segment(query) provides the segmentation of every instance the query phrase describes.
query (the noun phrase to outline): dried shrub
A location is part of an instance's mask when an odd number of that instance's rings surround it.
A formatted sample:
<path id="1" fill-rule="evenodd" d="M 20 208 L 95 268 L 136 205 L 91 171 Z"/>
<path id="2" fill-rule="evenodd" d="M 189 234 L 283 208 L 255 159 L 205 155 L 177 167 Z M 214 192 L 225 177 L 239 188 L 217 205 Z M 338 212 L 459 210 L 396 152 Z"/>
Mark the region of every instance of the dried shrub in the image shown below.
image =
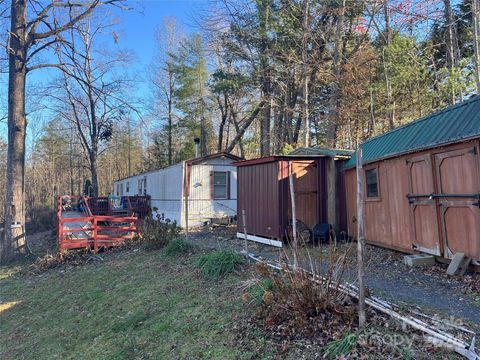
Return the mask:
<path id="1" fill-rule="evenodd" d="M 322 339 L 323 343 L 331 341 L 340 334 L 350 331 L 356 326 L 356 301 L 339 289 L 346 268 L 347 254 L 338 251 L 333 244 L 328 255 L 328 262 L 323 263 L 323 259 L 310 259 L 310 271 L 294 269 L 286 263 L 281 271 L 274 270 L 262 263 L 257 263 L 256 272 L 260 275 L 262 280 L 257 282 L 256 286 L 249 289 L 252 299 L 258 298 L 258 289 L 263 290 L 259 316 L 267 330 L 273 331 L 276 336 L 291 339 L 316 337 Z M 271 284 L 268 288 L 262 284 Z"/>
<path id="2" fill-rule="evenodd" d="M 155 219 L 151 217 L 147 217 L 144 221 L 142 227 L 142 237 L 143 241 L 147 246 L 147 248 L 156 250 L 162 248 L 168 244 L 172 240 L 178 237 L 181 231 L 181 229 L 176 222 L 166 222 L 159 219 Z"/>
<path id="3" fill-rule="evenodd" d="M 220 277 L 232 272 L 243 264 L 245 261 L 244 257 L 237 253 L 233 251 L 229 250 L 224 250 L 220 251 L 217 251 L 206 254 L 201 257 L 198 262 L 198 265 L 204 275 L 208 277 Z"/>

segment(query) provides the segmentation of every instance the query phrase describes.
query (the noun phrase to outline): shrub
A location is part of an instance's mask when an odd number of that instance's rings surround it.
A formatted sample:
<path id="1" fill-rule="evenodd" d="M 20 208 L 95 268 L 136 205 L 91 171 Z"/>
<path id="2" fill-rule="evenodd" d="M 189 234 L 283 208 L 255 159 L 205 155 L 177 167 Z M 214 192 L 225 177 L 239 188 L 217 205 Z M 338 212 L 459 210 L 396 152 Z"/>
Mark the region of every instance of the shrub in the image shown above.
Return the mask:
<path id="1" fill-rule="evenodd" d="M 166 222 L 159 219 L 155 219 L 151 217 L 147 217 L 144 221 L 142 227 L 142 236 L 143 240 L 149 249 L 159 249 L 165 246 L 172 240 L 178 237 L 181 231 L 181 228 L 177 226 L 177 222 Z"/>
<path id="2" fill-rule="evenodd" d="M 165 249 L 165 253 L 166 255 L 171 257 L 176 256 L 187 253 L 193 249 L 193 245 L 184 239 L 182 238 L 172 239 L 166 246 Z"/>
<path id="3" fill-rule="evenodd" d="M 261 293 L 262 299 L 258 314 L 266 329 L 277 332 L 281 328 L 281 336 L 290 339 L 319 336 L 323 339 L 332 340 L 340 333 L 350 332 L 355 326 L 356 305 L 355 300 L 341 291 L 338 286 L 342 281 L 346 265 L 346 254 L 339 252 L 336 247 L 331 247 L 332 254 L 328 255 L 329 261 L 323 267 L 318 264 L 314 265 L 313 258 L 311 271 L 291 268 L 287 262 L 280 271 L 272 269 L 263 263 L 257 263 L 256 270 L 262 280 L 257 282 L 257 286 L 252 286 L 249 292 L 252 299 L 258 298 Z M 259 287 L 261 291 L 258 295 Z"/>
<path id="4" fill-rule="evenodd" d="M 210 277 L 218 277 L 222 276 L 231 272 L 237 268 L 245 262 L 244 257 L 237 253 L 233 251 L 229 250 L 223 250 L 210 253 L 204 255 L 199 259 L 198 264 L 204 275 Z"/>

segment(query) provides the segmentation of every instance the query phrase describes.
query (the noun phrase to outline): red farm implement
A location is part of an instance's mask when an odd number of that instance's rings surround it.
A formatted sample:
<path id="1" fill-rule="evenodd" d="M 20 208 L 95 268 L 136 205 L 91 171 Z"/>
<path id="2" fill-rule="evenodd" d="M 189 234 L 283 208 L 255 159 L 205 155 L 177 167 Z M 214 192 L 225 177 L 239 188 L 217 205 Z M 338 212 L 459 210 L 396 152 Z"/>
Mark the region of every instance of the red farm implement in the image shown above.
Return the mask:
<path id="1" fill-rule="evenodd" d="M 139 224 L 150 211 L 150 200 L 148 196 L 139 196 L 110 199 L 106 197 L 60 196 L 58 200 L 57 223 L 57 236 L 60 252 L 69 249 L 87 248 L 96 252 L 99 248 L 119 245 L 124 241 L 132 238 L 139 233 Z"/>

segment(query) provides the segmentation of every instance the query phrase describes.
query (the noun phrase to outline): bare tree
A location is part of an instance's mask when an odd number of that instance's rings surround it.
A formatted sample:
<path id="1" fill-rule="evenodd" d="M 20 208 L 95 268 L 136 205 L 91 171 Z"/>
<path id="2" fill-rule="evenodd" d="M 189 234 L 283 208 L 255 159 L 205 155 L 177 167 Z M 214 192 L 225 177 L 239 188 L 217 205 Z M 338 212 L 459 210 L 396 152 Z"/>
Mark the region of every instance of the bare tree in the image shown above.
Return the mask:
<path id="1" fill-rule="evenodd" d="M 11 0 L 11 20 L 7 46 L 9 61 L 8 116 L 7 184 L 5 204 L 4 236 L 1 243 L 0 252 L 0 261 L 4 263 L 12 260 L 16 253 L 25 253 L 25 194 L 24 190 L 25 172 L 25 143 L 27 122 L 25 112 L 25 93 L 27 73 L 33 70 L 48 67 L 53 65 L 44 63 L 33 63 L 39 53 L 52 48 L 57 40 L 57 35 L 67 30 L 94 11 L 99 5 L 108 4 L 115 4 L 120 6 L 120 0 L 97 0 L 82 2 L 77 2 L 56 0 L 46 4 L 38 1 L 16 0 Z M 62 21 L 62 15 L 71 13 L 76 8 L 75 16 L 66 16 L 66 20 Z"/>
<path id="2" fill-rule="evenodd" d="M 162 26 L 157 29 L 156 34 L 156 39 L 157 53 L 152 63 L 152 68 L 153 72 L 150 80 L 154 88 L 155 100 L 157 107 L 154 111 L 161 116 L 166 115 L 167 123 L 166 127 L 168 140 L 168 165 L 172 165 L 173 161 L 173 144 L 172 144 L 174 120 L 174 100 L 176 85 L 176 72 L 174 68 L 173 59 L 175 55 L 178 51 L 178 47 L 181 41 L 184 37 L 181 32 L 174 18 L 165 18 Z"/>
<path id="3" fill-rule="evenodd" d="M 80 21 L 66 33 L 62 40 L 57 42 L 57 54 L 62 71 L 61 79 L 57 87 L 59 95 L 53 95 L 59 102 L 57 109 L 64 119 L 71 123 L 87 156 L 91 178 L 93 193 L 96 197 L 99 188 L 98 177 L 98 157 L 102 151 L 102 144 L 107 142 L 111 139 L 114 128 L 113 124 L 126 120 L 126 116 L 129 111 L 135 110 L 130 102 L 132 97 L 127 97 L 125 91 L 133 81 L 123 74 L 114 74 L 115 70 L 127 65 L 129 58 L 129 53 L 119 52 L 110 54 L 103 47 L 101 51 L 95 47 L 97 40 L 108 31 L 112 29 L 113 23 L 103 24 L 94 17 L 90 15 Z M 130 121 L 125 125 L 130 127 Z"/>

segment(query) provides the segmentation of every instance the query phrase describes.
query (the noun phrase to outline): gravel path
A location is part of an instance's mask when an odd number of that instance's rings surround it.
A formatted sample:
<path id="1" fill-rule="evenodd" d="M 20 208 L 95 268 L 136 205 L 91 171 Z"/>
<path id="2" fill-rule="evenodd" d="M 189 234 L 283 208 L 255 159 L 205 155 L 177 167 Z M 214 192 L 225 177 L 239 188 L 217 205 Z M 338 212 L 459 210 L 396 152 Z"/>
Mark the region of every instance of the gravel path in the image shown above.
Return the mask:
<path id="1" fill-rule="evenodd" d="M 480 334 L 480 274 L 469 274 L 463 278 L 446 276 L 446 264 L 437 264 L 431 268 L 421 269 L 413 269 L 406 267 L 403 263 L 403 255 L 394 251 L 367 245 L 367 258 L 366 283 L 371 293 L 378 297 L 392 302 L 402 306 L 416 306 L 420 311 L 437 316 L 444 319 L 457 319 L 470 324 Z M 235 237 L 235 229 L 219 227 L 212 230 L 199 231 L 190 233 L 190 241 L 200 247 L 212 249 L 232 249 L 238 251 L 244 250 L 244 241 Z M 251 242 L 248 242 L 248 251 L 270 260 L 278 260 L 280 256 L 288 255 L 288 250 L 280 249 Z M 327 252 L 329 247 L 324 245 L 322 249 L 316 248 L 302 249 L 299 256 L 307 259 L 306 253 L 308 252 L 312 258 L 318 258 L 320 251 Z M 350 256 L 352 261 L 345 277 L 346 281 L 355 279 L 355 252 L 353 248 Z M 341 246 L 348 247 L 355 244 Z"/>

